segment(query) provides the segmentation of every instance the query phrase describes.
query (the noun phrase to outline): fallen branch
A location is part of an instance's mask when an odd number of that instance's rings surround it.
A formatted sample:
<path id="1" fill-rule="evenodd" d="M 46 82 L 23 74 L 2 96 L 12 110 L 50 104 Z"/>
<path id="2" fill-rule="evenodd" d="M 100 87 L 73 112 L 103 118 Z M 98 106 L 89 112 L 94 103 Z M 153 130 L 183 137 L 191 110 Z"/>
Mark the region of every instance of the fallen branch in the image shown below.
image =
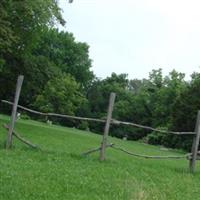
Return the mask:
<path id="1" fill-rule="evenodd" d="M 17 132 L 13 130 L 13 135 L 22 142 L 29 146 L 32 146 L 30 147 L 40 149 L 37 145 L 33 144 L 29 141 L 20 136 L 18 132 L 17 134 Z M 5 124 L 2 126 L 7 130 L 9 130 L 9 126 Z"/>
<path id="2" fill-rule="evenodd" d="M 94 149 L 88 150 L 88 151 L 81 154 L 82 156 L 86 156 L 87 155 L 101 150 L 101 147 L 99 147 Z M 108 144 L 107 143 L 106 148 L 111 147 L 115 144 L 112 143 L 110 144 Z"/>

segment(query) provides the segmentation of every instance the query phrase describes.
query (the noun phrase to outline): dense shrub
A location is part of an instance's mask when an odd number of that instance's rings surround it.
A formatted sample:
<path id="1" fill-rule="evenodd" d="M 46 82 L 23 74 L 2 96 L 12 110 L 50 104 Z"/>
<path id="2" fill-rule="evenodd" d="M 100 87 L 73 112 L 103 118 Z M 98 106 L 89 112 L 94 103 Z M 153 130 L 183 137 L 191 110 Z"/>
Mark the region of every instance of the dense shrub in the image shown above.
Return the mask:
<path id="1" fill-rule="evenodd" d="M 182 135 L 175 135 L 168 133 L 164 133 L 156 132 L 154 131 L 146 137 L 149 144 L 158 145 L 163 145 L 167 147 L 174 148 L 179 148 L 184 149 L 188 151 L 192 150 L 191 149 L 192 143 L 192 136 Z M 165 128 L 157 128 L 163 130 L 168 130 Z"/>
<path id="2" fill-rule="evenodd" d="M 88 131 L 89 129 L 89 125 L 87 121 L 81 121 L 79 125 L 78 124 L 78 129 L 85 130 L 87 130 Z"/>

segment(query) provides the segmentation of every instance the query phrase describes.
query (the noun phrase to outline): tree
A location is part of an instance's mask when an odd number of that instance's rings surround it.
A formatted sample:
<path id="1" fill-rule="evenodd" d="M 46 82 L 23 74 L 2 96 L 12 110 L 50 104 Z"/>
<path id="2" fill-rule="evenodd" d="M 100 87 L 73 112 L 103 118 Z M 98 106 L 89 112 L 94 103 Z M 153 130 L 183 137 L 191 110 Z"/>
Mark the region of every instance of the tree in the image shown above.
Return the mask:
<path id="1" fill-rule="evenodd" d="M 139 94 L 140 91 L 143 85 L 144 79 L 142 80 L 136 79 L 132 79 L 134 80 L 130 80 L 128 86 L 129 91 L 130 91 L 134 94 L 136 95 Z"/>
<path id="2" fill-rule="evenodd" d="M 193 131 L 195 126 L 196 120 L 197 111 L 200 109 L 200 97 L 199 99 L 200 93 L 200 89 L 199 91 L 200 85 L 200 73 L 195 73 L 192 75 L 192 79 L 190 83 L 185 88 L 181 93 L 174 104 L 173 108 L 172 117 L 172 128 L 173 128 L 178 131 Z"/>
<path id="3" fill-rule="evenodd" d="M 1 70 L 0 75 L 0 81 L 4 86 L 1 92 L 0 97 L 3 97 L 7 99 L 11 99 L 13 95 L 6 91 L 13 91 L 15 88 L 15 81 L 18 74 L 23 74 L 25 77 L 26 85 L 24 83 L 21 97 L 21 101 L 24 105 L 31 106 L 35 100 L 37 95 L 41 93 L 44 88 L 44 85 L 51 79 L 63 73 L 71 74 L 76 80 L 80 85 L 82 92 L 85 92 L 91 83 L 94 76 L 92 71 L 90 70 L 91 66 L 91 61 L 89 57 L 88 49 L 88 45 L 85 43 L 76 42 L 72 34 L 65 32 L 60 32 L 56 29 L 45 28 L 36 46 L 29 53 L 19 57 L 13 57 L 9 60 L 7 60 L 6 67 Z"/>
<path id="4" fill-rule="evenodd" d="M 89 57 L 89 47 L 86 43 L 76 42 L 74 37 L 73 34 L 66 32 L 63 31 L 59 32 L 58 29 L 46 29 L 44 33 L 41 38 L 40 42 L 38 43 L 37 48 L 34 49 L 33 54 L 36 56 L 42 55 L 47 58 L 51 62 L 55 64 L 62 72 L 71 74 L 71 75 L 75 77 L 76 81 L 80 84 L 82 88 L 86 90 L 91 83 L 94 77 L 93 73 L 90 69 L 92 65 L 91 66 L 91 61 Z"/>
<path id="5" fill-rule="evenodd" d="M 90 103 L 91 110 L 94 116 L 102 116 L 103 112 L 105 114 L 107 111 L 107 107 L 110 93 L 113 92 L 114 92 L 118 95 L 117 96 L 116 102 L 122 98 L 124 92 L 128 86 L 128 81 L 127 76 L 126 74 L 122 74 L 118 75 L 114 73 L 112 73 L 111 77 L 107 77 L 106 79 L 102 80 L 96 79 L 93 83 L 91 87 L 89 89 L 87 93 L 87 97 Z"/>
<path id="6" fill-rule="evenodd" d="M 64 114 L 74 115 L 76 111 L 86 100 L 83 96 L 80 91 L 80 87 L 79 85 L 71 75 L 67 74 L 66 74 L 59 77 L 57 77 L 49 81 L 48 82 L 44 89 L 44 90 L 41 94 L 37 96 L 34 106 L 35 107 L 40 110 L 46 112 L 52 112 Z"/>
<path id="7" fill-rule="evenodd" d="M 173 107 L 176 100 L 184 89 L 186 85 L 185 81 L 184 80 L 185 75 L 182 73 L 178 73 L 177 71 L 173 70 L 173 71 L 169 73 L 169 75 L 162 79 L 162 87 L 157 88 L 154 93 L 154 96 L 152 100 L 153 108 L 153 126 L 159 126 L 170 127 L 171 123 L 171 116 L 173 111 Z"/>
<path id="8" fill-rule="evenodd" d="M 47 27 L 51 27 L 57 23 L 64 24 L 65 23 L 62 17 L 60 8 L 59 8 L 57 0 L 47 0 L 43 1 L 37 0 L 32 1 L 26 0 L 1 0 L 0 7 L 0 82 L 3 89 L 1 90 L 0 99 L 4 98 L 11 99 L 14 92 L 16 79 L 19 74 L 25 74 L 25 80 L 29 82 L 32 86 L 31 81 L 36 77 L 33 72 L 40 71 L 37 67 L 37 63 L 41 68 L 40 61 L 44 64 L 44 58 L 38 57 L 38 61 L 32 54 L 32 50 L 36 47 L 39 40 L 42 34 Z M 32 96 L 27 99 L 22 102 L 29 102 L 33 100 Z M 48 66 L 53 64 L 48 61 L 45 64 Z M 30 88 L 30 94 L 33 94 L 34 97 L 36 95 L 31 92 L 33 88 Z M 23 92 L 24 90 L 28 91 L 28 89 L 23 87 Z M 43 84 L 46 81 L 41 80 Z M 39 84 L 38 82 L 34 87 Z M 48 77 L 50 75 L 45 75 Z"/>
<path id="9" fill-rule="evenodd" d="M 57 22 L 63 25 L 65 24 L 65 21 L 63 20 L 57 0 L 47 0 L 43 1 L 37 0 L 32 1 L 28 0 L 19 1 L 17 0 L 2 0 L 0 6 L 1 15 L 0 16 L 0 36 L 1 40 L 0 53 L 7 53 L 11 52 L 15 55 L 20 55 L 23 53 L 27 53 L 35 44 L 44 28 L 44 27 L 49 26 L 53 26 Z"/>

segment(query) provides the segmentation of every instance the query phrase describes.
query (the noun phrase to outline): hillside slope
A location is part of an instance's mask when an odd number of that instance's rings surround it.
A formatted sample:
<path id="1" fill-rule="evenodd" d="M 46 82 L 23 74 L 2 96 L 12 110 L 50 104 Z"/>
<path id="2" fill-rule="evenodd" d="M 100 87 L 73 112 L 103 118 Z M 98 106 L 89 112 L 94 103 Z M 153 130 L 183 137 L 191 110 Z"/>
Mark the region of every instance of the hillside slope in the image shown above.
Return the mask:
<path id="1" fill-rule="evenodd" d="M 199 193 L 200 191 L 200 166 L 198 162 L 196 174 L 192 175 L 188 173 L 188 161 L 183 159 L 179 160 L 150 160 L 138 158 L 131 156 L 113 149 L 108 149 L 106 153 L 106 162 L 101 162 L 98 160 L 99 154 L 95 153 L 85 157 L 80 156 L 81 153 L 91 148 L 98 147 L 101 141 L 102 137 L 92 133 L 82 131 L 75 129 L 46 124 L 29 120 L 18 120 L 16 130 L 29 140 L 41 147 L 43 151 L 34 150 L 21 143 L 14 138 L 14 145 L 13 149 L 8 151 L 3 149 L 3 143 L 5 140 L 6 132 L 2 127 L 2 123 L 7 123 L 9 118 L 1 115 L 0 118 L 0 142 L 1 146 L 0 151 L 0 200 L 36 200 L 45 200 L 43 199 L 54 200 L 62 199 L 77 200 L 115 200 L 119 199 L 130 200 L 134 199 L 141 200 L 177 200 L 200 199 Z M 110 141 L 130 151 L 137 153 L 144 153 L 150 155 L 180 155 L 182 154 L 174 151 L 163 151 L 158 147 L 130 141 L 124 141 L 109 137 Z"/>

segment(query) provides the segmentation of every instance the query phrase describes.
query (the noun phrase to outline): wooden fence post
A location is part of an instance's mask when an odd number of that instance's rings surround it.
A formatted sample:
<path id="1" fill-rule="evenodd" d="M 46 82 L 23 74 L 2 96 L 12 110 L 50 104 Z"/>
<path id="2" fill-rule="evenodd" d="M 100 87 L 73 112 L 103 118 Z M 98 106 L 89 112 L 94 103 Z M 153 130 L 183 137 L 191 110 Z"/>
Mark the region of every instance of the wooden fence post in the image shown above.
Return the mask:
<path id="1" fill-rule="evenodd" d="M 25 76 L 20 75 L 17 80 L 16 89 L 15 95 L 14 102 L 12 109 L 12 113 L 9 127 L 7 138 L 6 145 L 6 149 L 7 149 L 11 148 L 12 144 L 12 136 L 15 123 L 16 120 L 17 108 L 20 94 L 23 81 L 24 77 Z"/>
<path id="2" fill-rule="evenodd" d="M 115 93 L 111 93 L 110 95 L 109 104 L 107 116 L 106 123 L 105 125 L 103 139 L 101 145 L 100 155 L 100 159 L 101 161 L 105 160 L 105 151 L 107 143 L 107 139 L 110 127 L 110 124 L 111 122 L 113 109 L 116 95 Z"/>
<path id="3" fill-rule="evenodd" d="M 192 156 L 189 162 L 190 162 L 189 164 L 190 172 L 194 173 L 195 169 L 195 165 L 197 157 L 198 150 L 200 137 L 200 110 L 199 110 L 197 115 L 197 119 L 196 123 L 195 132 L 196 133 L 193 139 L 192 149 L 191 151 L 192 155 L 190 156 Z"/>

